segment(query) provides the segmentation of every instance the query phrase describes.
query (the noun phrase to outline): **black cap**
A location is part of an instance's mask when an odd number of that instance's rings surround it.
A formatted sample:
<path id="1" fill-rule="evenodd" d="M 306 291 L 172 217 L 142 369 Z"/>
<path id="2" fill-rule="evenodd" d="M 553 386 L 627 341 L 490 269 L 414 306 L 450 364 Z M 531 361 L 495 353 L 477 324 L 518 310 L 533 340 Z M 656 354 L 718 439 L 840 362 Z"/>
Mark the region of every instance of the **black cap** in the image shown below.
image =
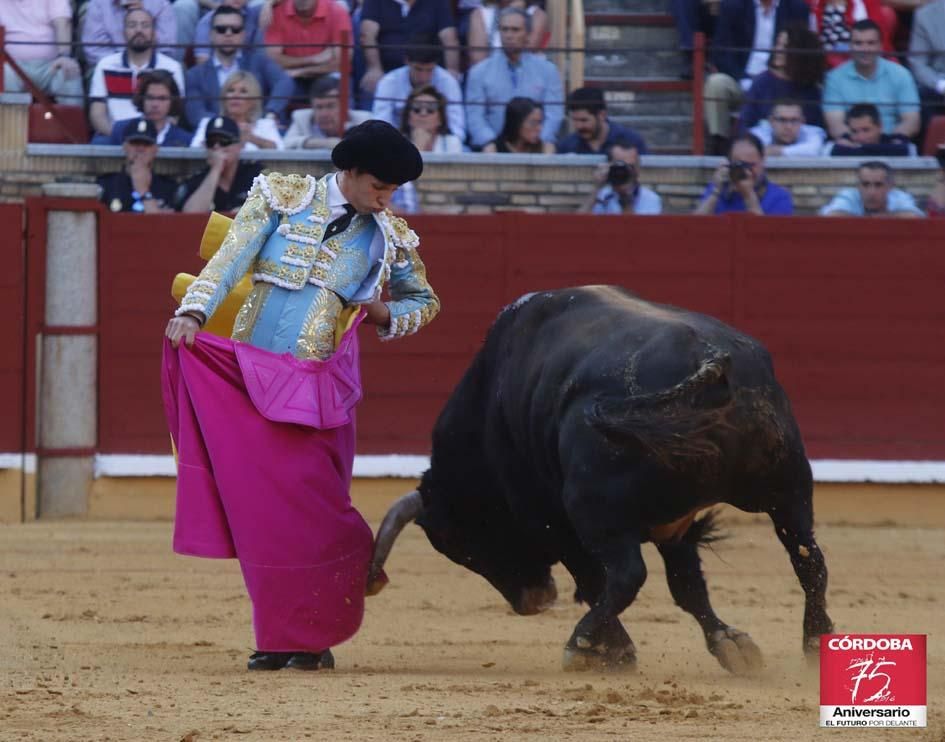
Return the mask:
<path id="1" fill-rule="evenodd" d="M 139 142 L 153 144 L 157 143 L 157 131 L 153 122 L 144 118 L 139 118 L 131 120 L 127 123 L 123 131 L 122 142 Z"/>
<path id="2" fill-rule="evenodd" d="M 210 119 L 205 130 L 205 141 L 208 141 L 212 138 L 226 139 L 230 143 L 237 142 L 240 138 L 240 132 L 239 127 L 233 119 L 223 116 L 215 116 Z"/>
<path id="3" fill-rule="evenodd" d="M 357 169 L 371 174 L 383 183 L 400 185 L 419 178 L 423 170 L 423 160 L 416 146 L 394 127 L 384 121 L 372 119 L 349 129 L 332 151 L 332 163 L 341 170 Z"/>

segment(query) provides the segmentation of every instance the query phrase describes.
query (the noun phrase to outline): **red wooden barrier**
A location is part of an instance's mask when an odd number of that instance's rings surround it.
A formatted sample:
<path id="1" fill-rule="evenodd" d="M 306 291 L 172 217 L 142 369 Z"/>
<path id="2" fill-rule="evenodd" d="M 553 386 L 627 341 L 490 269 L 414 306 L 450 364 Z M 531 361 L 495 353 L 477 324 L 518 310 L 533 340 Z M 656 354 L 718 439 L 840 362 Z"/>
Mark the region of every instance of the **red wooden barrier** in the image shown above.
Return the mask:
<path id="1" fill-rule="evenodd" d="M 25 349 L 26 271 L 23 234 L 24 230 L 24 211 L 21 204 L 0 204 L 0 252 L 3 269 L 0 273 L 0 295 L 3 299 L 0 317 L 0 370 L 0 452 L 12 453 L 24 451 L 25 421 Z"/>
<path id="2" fill-rule="evenodd" d="M 410 219 L 423 241 L 421 252 L 444 307 L 439 319 L 415 337 L 381 344 L 369 330 L 362 333 L 365 399 L 358 411 L 360 453 L 426 453 L 435 416 L 470 360 L 500 308 L 526 291 L 589 283 L 612 283 L 629 287 L 645 297 L 708 312 L 762 339 L 772 351 L 780 378 L 791 396 L 812 458 L 945 459 L 945 257 L 940 225 L 934 222 L 733 217 L 605 217 L 508 213 L 483 217 L 420 216 Z M 158 381 L 161 332 L 173 307 L 169 294 L 171 277 L 180 270 L 198 271 L 197 244 L 205 218 L 103 214 L 102 223 L 100 442 L 102 452 L 168 452 Z"/>

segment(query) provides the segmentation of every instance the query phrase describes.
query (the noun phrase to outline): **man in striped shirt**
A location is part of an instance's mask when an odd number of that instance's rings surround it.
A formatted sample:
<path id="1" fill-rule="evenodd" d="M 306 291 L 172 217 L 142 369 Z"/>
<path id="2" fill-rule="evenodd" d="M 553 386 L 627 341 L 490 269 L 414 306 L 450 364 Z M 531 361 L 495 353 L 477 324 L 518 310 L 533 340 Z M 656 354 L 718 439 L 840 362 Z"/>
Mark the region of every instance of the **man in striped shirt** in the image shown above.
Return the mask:
<path id="1" fill-rule="evenodd" d="M 137 86 L 138 75 L 147 69 L 164 69 L 172 74 L 182 94 L 184 93 L 184 79 L 180 64 L 170 57 L 157 51 L 155 47 L 155 26 L 153 16 L 141 7 L 127 11 L 124 22 L 126 50 L 103 57 L 96 65 L 92 77 L 89 94 L 91 103 L 89 113 L 90 121 L 95 132 L 106 136 L 110 135 L 114 121 L 133 118 L 139 115 L 132 100 Z"/>

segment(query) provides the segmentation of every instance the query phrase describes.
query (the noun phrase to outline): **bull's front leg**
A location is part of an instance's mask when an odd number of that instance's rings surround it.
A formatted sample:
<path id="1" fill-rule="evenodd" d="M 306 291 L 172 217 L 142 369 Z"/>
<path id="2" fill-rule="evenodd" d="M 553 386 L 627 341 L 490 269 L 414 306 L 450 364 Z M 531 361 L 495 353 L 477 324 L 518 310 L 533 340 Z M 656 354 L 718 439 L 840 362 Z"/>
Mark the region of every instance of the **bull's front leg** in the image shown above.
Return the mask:
<path id="1" fill-rule="evenodd" d="M 639 541 L 624 542 L 607 549 L 602 555 L 605 580 L 603 590 L 592 605 L 591 609 L 579 622 L 565 647 L 563 665 L 565 670 L 592 670 L 597 669 L 632 670 L 636 669 L 636 651 L 633 642 L 617 618 L 633 601 L 646 579 L 647 571 L 643 560 Z"/>

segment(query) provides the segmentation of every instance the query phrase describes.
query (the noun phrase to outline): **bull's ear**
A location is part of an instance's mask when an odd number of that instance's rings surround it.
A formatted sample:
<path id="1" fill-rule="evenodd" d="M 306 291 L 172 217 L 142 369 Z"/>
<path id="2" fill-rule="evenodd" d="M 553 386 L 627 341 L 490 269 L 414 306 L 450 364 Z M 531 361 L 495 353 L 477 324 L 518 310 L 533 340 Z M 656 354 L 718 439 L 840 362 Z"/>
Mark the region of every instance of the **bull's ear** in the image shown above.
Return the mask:
<path id="1" fill-rule="evenodd" d="M 368 576 L 368 589 L 375 591 L 368 594 L 376 594 L 383 586 L 382 578 L 384 565 L 397 537 L 407 523 L 414 521 L 423 512 L 423 502 L 419 491 L 414 490 L 398 499 L 391 507 L 383 519 L 375 541 L 374 552 Z"/>

